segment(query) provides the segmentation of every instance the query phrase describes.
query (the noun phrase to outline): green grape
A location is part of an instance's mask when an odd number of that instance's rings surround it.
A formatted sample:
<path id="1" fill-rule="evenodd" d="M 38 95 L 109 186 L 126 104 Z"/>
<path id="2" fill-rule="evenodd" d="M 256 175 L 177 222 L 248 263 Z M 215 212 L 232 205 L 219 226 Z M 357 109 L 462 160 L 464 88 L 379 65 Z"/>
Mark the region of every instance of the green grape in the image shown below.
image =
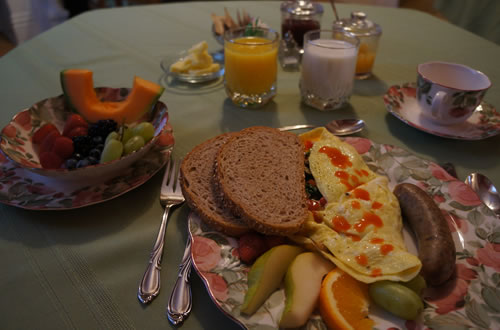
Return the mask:
<path id="1" fill-rule="evenodd" d="M 110 139 L 105 145 L 103 150 L 101 154 L 100 163 L 104 163 L 112 161 L 120 158 L 123 152 L 123 146 L 122 142 L 119 141 L 114 139 Z"/>
<path id="2" fill-rule="evenodd" d="M 402 282 L 401 284 L 409 288 L 419 295 L 420 296 L 423 290 L 427 287 L 425 279 L 420 275 L 418 275 L 411 280 L 407 282 Z"/>
<path id="3" fill-rule="evenodd" d="M 105 140 L 105 145 L 111 140 L 119 140 L 119 134 L 115 131 L 109 133 Z"/>
<path id="4" fill-rule="evenodd" d="M 126 155 L 131 153 L 143 147 L 145 143 L 143 138 L 140 136 L 137 135 L 132 137 L 125 143 L 124 148 L 124 154 Z"/>
<path id="5" fill-rule="evenodd" d="M 134 136 L 132 129 L 128 127 L 124 127 L 123 132 L 122 143 L 124 144 L 133 136 Z"/>
<path id="6" fill-rule="evenodd" d="M 373 283 L 369 287 L 369 295 L 376 304 L 395 315 L 407 320 L 414 320 L 424 308 L 421 298 L 413 291 L 404 285 L 394 282 L 385 280 Z"/>
<path id="7" fill-rule="evenodd" d="M 153 125 L 149 122 L 143 122 L 134 127 L 133 129 L 132 129 L 134 137 L 136 135 L 142 136 L 145 142 L 147 142 L 153 138 L 154 137 L 155 129 Z"/>

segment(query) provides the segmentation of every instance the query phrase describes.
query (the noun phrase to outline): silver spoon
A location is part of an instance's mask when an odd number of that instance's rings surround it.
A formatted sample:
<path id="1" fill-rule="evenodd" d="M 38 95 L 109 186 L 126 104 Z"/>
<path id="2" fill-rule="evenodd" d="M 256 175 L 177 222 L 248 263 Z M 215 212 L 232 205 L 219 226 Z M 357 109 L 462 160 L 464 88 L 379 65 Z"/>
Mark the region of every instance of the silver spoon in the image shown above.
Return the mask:
<path id="1" fill-rule="evenodd" d="M 190 280 L 190 275 L 192 263 L 191 252 L 191 235 L 189 235 L 180 267 L 177 279 L 168 302 L 167 311 L 167 315 L 170 322 L 174 325 L 178 325 L 186 319 L 190 313 L 192 308 L 192 298 Z"/>
<path id="2" fill-rule="evenodd" d="M 485 176 L 479 173 L 471 173 L 466 177 L 465 183 L 473 189 L 484 204 L 490 209 L 498 216 L 500 217 L 500 196 L 497 189 L 493 183 Z"/>
<path id="3" fill-rule="evenodd" d="M 337 22 L 338 21 L 340 20 L 339 17 L 335 4 L 334 0 L 330 0 L 331 5 L 334 12 L 334 14 Z"/>
<path id="4" fill-rule="evenodd" d="M 338 120 L 333 120 L 324 125 L 325 128 L 335 135 L 341 136 L 353 134 L 359 132 L 364 128 L 365 124 L 363 120 L 359 119 L 342 119 Z M 301 124 L 297 125 L 285 126 L 278 129 L 284 131 L 295 130 L 300 129 L 313 128 L 318 127 L 317 125 L 305 124 Z"/>

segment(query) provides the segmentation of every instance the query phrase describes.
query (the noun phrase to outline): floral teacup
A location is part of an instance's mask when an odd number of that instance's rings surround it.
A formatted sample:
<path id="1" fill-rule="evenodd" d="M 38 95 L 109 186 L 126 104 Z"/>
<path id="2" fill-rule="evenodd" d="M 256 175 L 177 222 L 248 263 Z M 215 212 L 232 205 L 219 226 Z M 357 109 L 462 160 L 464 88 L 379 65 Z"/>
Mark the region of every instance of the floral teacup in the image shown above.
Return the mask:
<path id="1" fill-rule="evenodd" d="M 441 125 L 453 125 L 466 121 L 473 113 L 482 100 L 486 92 L 491 85 L 489 78 L 483 73 L 463 65 L 459 64 L 443 62 L 429 62 L 418 65 L 417 86 L 417 100 L 420 106 L 422 115 L 434 122 Z"/>

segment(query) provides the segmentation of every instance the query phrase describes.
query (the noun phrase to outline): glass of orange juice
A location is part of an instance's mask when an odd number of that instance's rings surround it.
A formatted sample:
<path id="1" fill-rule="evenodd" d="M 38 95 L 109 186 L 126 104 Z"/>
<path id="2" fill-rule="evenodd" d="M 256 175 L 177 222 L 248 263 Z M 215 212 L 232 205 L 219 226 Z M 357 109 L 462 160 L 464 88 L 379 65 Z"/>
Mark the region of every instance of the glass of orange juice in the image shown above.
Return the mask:
<path id="1" fill-rule="evenodd" d="M 233 103 L 244 108 L 257 108 L 267 103 L 276 95 L 277 61 L 277 57 L 279 42 L 279 34 L 275 31 L 270 29 L 259 27 L 246 27 L 237 29 L 225 31 L 224 38 L 225 76 L 224 80 L 226 93 Z"/>

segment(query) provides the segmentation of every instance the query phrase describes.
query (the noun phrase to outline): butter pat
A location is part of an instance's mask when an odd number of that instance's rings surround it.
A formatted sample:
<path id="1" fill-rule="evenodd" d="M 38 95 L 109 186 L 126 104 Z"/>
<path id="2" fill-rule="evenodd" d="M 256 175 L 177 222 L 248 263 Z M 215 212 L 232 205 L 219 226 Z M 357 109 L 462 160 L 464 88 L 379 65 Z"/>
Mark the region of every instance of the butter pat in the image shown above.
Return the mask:
<path id="1" fill-rule="evenodd" d="M 205 40 L 197 44 L 196 44 L 189 49 L 187 56 L 178 60 L 169 67 L 171 72 L 186 74 L 199 75 L 209 73 L 216 72 L 221 69 L 219 63 L 214 63 L 212 56 L 208 52 L 208 45 Z"/>

